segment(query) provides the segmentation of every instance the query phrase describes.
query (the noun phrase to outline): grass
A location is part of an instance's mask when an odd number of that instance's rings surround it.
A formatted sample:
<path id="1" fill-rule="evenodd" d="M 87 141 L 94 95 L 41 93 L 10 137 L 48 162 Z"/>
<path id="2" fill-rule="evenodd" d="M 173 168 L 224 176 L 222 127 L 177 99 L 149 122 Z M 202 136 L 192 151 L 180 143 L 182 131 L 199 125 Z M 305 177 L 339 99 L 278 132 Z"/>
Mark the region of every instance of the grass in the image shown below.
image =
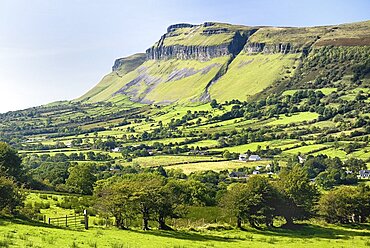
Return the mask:
<path id="1" fill-rule="evenodd" d="M 332 93 L 333 92 L 337 91 L 337 88 L 322 88 L 314 90 L 317 91 L 321 91 L 324 95 L 328 95 Z M 293 94 L 300 90 L 305 90 L 303 89 L 293 89 L 291 90 L 287 90 L 282 93 L 283 96 L 291 95 L 289 96 L 295 95 Z"/>
<path id="2" fill-rule="evenodd" d="M 197 162 L 208 161 L 218 161 L 223 160 L 223 158 L 207 156 L 179 156 L 164 155 L 160 156 L 156 156 L 142 157 L 134 158 L 132 162 L 127 162 L 123 164 L 126 165 L 130 165 L 137 164 L 144 167 L 152 167 L 165 166 L 177 164 L 185 164 Z"/>
<path id="3" fill-rule="evenodd" d="M 114 158 L 122 158 L 122 157 L 121 153 L 113 152 L 109 152 L 98 150 L 80 150 L 76 149 L 70 150 L 61 149 L 57 149 L 55 150 L 51 150 L 43 151 L 45 150 L 27 151 L 20 151 L 20 154 L 32 154 L 43 155 L 47 154 L 51 156 L 55 156 L 57 154 L 62 154 L 62 153 L 68 156 L 72 154 L 73 153 L 81 153 L 85 154 L 89 152 L 94 152 L 95 154 L 98 153 L 107 154 Z"/>
<path id="4" fill-rule="evenodd" d="M 250 162 L 234 161 L 228 161 L 202 162 L 196 163 L 182 164 L 170 166 L 166 166 L 165 169 L 178 169 L 182 170 L 185 174 L 189 174 L 193 172 L 209 170 L 212 170 L 218 172 L 224 170 L 230 170 L 247 167 L 255 167 L 259 165 L 266 165 L 270 163 L 272 161 L 265 160 L 263 161 Z"/>
<path id="5" fill-rule="evenodd" d="M 163 42 L 163 46 L 183 45 L 184 46 L 213 46 L 228 43 L 232 40 L 235 35 L 235 32 L 238 31 L 249 30 L 250 28 L 248 27 L 223 23 L 215 23 L 214 25 L 209 27 L 199 26 L 192 27 L 182 28 L 177 29 L 170 33 L 173 35 L 168 35 Z M 203 31 L 210 29 L 221 29 L 226 28 L 230 30 L 230 32 L 208 35 L 204 35 Z"/>
<path id="6" fill-rule="evenodd" d="M 211 59 L 210 61 L 202 62 L 194 60 L 183 61 L 179 60 L 158 61 L 153 69 L 149 72 L 151 76 L 160 76 L 164 78 L 164 82 L 160 84 L 147 94 L 145 99 L 156 102 L 176 102 L 180 100 L 185 103 L 193 101 L 199 101 L 198 99 L 202 94 L 207 85 L 217 73 L 222 65 L 228 60 L 227 56 Z M 167 81 L 171 74 L 186 70 L 192 70 L 197 73 L 175 80 Z"/>
<path id="7" fill-rule="evenodd" d="M 210 91 L 211 97 L 223 101 L 235 99 L 246 100 L 250 97 L 260 92 L 282 77 L 292 75 L 295 70 L 291 68 L 294 66 L 299 55 L 295 54 L 284 55 L 279 53 L 277 54 L 260 54 L 252 55 L 242 52 L 235 58 L 229 66 L 227 73 L 211 86 Z M 290 73 L 286 73 L 289 69 Z"/>
<path id="8" fill-rule="evenodd" d="M 265 27 L 260 29 L 250 38 L 250 42 L 254 42 L 270 44 L 285 44 L 290 43 L 295 48 L 300 48 L 306 44 L 310 44 L 314 42 L 317 36 L 321 36 L 325 33 L 326 29 L 325 27 L 305 27 L 299 28 L 293 27 L 295 28 L 273 27 Z"/>
<path id="9" fill-rule="evenodd" d="M 102 229 L 98 228 L 92 228 L 86 231 L 81 231 L 52 228 L 35 223 L 19 220 L 14 220 L 0 219 L 0 244 L 4 247 L 38 247 L 42 248 L 57 247 L 129 247 L 133 248 L 140 247 L 147 248 L 166 247 L 172 248 L 179 247 L 218 247 L 222 248 L 237 247 L 250 247 L 254 248 L 267 247 L 292 247 L 296 248 L 311 247 L 321 247 L 325 248 L 334 247 L 368 247 L 370 234 L 368 225 L 361 226 L 362 228 L 341 227 L 332 225 L 308 224 L 301 224 L 299 230 L 286 230 L 281 228 L 260 230 L 248 228 L 248 226 L 245 231 L 231 230 L 210 231 L 212 226 L 198 229 L 198 232 L 182 230 L 178 231 L 162 231 L 120 230 L 113 228 Z"/>
<path id="10" fill-rule="evenodd" d="M 198 147 L 203 148 L 207 147 L 210 148 L 214 147 L 218 145 L 218 141 L 216 140 L 200 140 L 202 141 L 198 141 L 193 143 L 187 144 L 189 148 L 190 147 Z"/>
<path id="11" fill-rule="evenodd" d="M 291 116 L 280 115 L 279 118 L 273 121 L 268 123 L 268 125 L 284 125 L 292 123 L 297 123 L 306 121 L 310 121 L 314 120 L 318 118 L 319 114 L 311 112 L 301 112 L 297 114 L 294 114 Z"/>
<path id="12" fill-rule="evenodd" d="M 336 157 L 337 157 L 343 160 L 347 159 L 347 154 L 343 150 L 332 148 L 328 148 L 330 149 L 325 149 L 325 150 L 313 153 L 311 154 L 315 156 L 321 154 L 323 154 L 333 158 Z"/>
<path id="13" fill-rule="evenodd" d="M 157 61 L 151 60 L 145 62 L 135 70 L 123 75 L 117 75 L 117 73 L 113 72 L 104 77 L 100 83 L 92 90 L 90 95 L 88 94 L 82 97 L 89 100 L 87 102 L 97 102 L 111 99 L 112 96 L 117 96 L 114 94 L 126 86 L 125 90 L 126 95 L 130 95 L 134 99 L 146 102 L 164 103 L 169 102 L 175 102 L 180 99 L 189 102 L 202 94 L 207 84 L 215 75 L 223 64 L 229 59 L 226 56 L 213 59 L 209 61 L 203 62 L 196 60 L 169 60 Z M 127 86 L 129 82 L 132 82 L 137 79 L 137 83 Z M 185 72 L 184 76 L 176 76 L 180 73 Z"/>
<path id="14" fill-rule="evenodd" d="M 303 146 L 296 148 L 290 149 L 283 152 L 283 154 L 296 154 L 301 153 L 306 154 L 311 153 L 317 150 L 326 148 L 330 146 L 323 144 L 314 144 L 312 145 Z"/>
<path id="15" fill-rule="evenodd" d="M 229 152 L 244 153 L 248 151 L 249 150 L 254 151 L 258 150 L 257 149 L 260 145 L 261 149 L 265 149 L 267 145 L 271 148 L 279 147 L 287 145 L 292 145 L 296 143 L 297 141 L 295 140 L 290 139 L 286 140 L 275 140 L 271 141 L 255 142 L 247 144 L 237 146 L 212 149 L 212 151 L 221 151 L 228 150 Z"/>

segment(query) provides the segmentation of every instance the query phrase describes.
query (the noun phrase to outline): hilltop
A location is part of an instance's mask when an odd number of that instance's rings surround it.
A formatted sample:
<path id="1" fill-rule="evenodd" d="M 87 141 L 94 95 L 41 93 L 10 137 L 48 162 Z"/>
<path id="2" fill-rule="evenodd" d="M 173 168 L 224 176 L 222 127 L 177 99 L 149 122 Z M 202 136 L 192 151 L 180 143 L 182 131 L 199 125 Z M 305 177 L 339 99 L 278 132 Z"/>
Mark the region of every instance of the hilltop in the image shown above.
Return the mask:
<path id="1" fill-rule="evenodd" d="M 370 21 L 329 26 L 305 27 L 274 27 L 256 26 L 256 27 L 210 22 L 197 25 L 183 23 L 169 26 L 166 33 L 151 47 L 146 52 L 115 60 L 111 73 L 107 75 L 92 89 L 76 100 L 91 103 L 103 101 L 116 101 L 120 97 L 134 102 L 148 104 L 166 104 L 177 103 L 189 105 L 208 102 L 213 99 L 220 101 L 229 101 L 235 99 L 243 101 L 256 99 L 264 95 L 280 93 L 285 90 L 302 88 L 308 83 L 327 77 L 334 66 L 338 73 L 336 81 L 352 73 L 349 69 L 353 66 L 364 61 L 370 57 Z M 316 60 L 319 55 L 322 64 L 318 64 Z"/>

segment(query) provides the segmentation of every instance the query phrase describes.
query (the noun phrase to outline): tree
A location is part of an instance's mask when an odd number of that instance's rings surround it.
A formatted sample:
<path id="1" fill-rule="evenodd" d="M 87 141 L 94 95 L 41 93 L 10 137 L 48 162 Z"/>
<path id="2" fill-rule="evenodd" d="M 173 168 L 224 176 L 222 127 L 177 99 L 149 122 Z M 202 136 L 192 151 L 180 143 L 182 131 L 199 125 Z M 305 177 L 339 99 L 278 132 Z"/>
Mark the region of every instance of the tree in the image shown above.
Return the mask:
<path id="1" fill-rule="evenodd" d="M 188 191 L 186 187 L 186 183 L 178 180 L 171 180 L 165 185 L 161 188 L 158 196 L 155 200 L 154 207 L 154 212 L 156 216 L 156 221 L 158 222 L 160 230 L 171 230 L 172 228 L 167 225 L 165 221 L 169 217 L 174 218 L 178 218 L 182 216 L 187 212 L 187 208 L 184 206 L 184 202 L 188 193 Z"/>
<path id="2" fill-rule="evenodd" d="M 93 164 L 77 164 L 69 169 L 70 173 L 69 177 L 66 181 L 66 185 L 69 190 L 75 193 L 88 194 L 92 194 L 94 185 L 96 181 L 96 176 L 94 175 L 95 169 L 95 165 Z"/>
<path id="3" fill-rule="evenodd" d="M 210 104 L 212 108 L 217 108 L 218 107 L 218 103 L 216 99 L 212 99 Z"/>
<path id="4" fill-rule="evenodd" d="M 266 226 L 273 226 L 273 220 L 276 210 L 276 206 L 278 195 L 276 189 L 271 185 L 266 177 L 258 176 L 254 176 L 247 181 L 247 185 L 248 193 L 247 191 L 248 204 L 245 206 L 247 207 L 245 215 L 251 226 L 255 227 L 261 224 L 266 224 Z"/>
<path id="5" fill-rule="evenodd" d="M 71 163 L 67 162 L 43 162 L 38 168 L 30 170 L 29 174 L 30 173 L 32 177 L 46 185 L 52 188 L 61 184 L 64 184 L 69 175 L 68 169 Z"/>
<path id="6" fill-rule="evenodd" d="M 133 176 L 130 180 L 130 186 L 134 192 L 132 198 L 131 198 L 134 205 L 134 208 L 137 213 L 141 215 L 143 222 L 143 230 L 149 230 L 149 220 L 153 219 L 153 215 L 155 214 L 158 199 L 160 199 L 161 195 L 161 189 L 165 182 L 164 177 L 157 174 L 151 173 L 144 173 L 138 174 Z"/>
<path id="7" fill-rule="evenodd" d="M 245 184 L 237 183 L 238 184 L 233 184 L 221 200 L 221 206 L 233 216 L 235 216 L 237 220 L 237 226 L 238 228 L 242 228 L 242 222 L 244 218 L 245 209 L 246 193 L 247 192 L 246 188 L 247 188 Z"/>
<path id="8" fill-rule="evenodd" d="M 11 179 L 3 176 L 0 176 L 0 212 L 5 212 L 13 214 L 15 209 L 23 204 L 24 197 L 21 191 L 17 186 L 15 182 Z"/>
<path id="9" fill-rule="evenodd" d="M 353 174 L 358 175 L 359 171 L 362 170 L 367 169 L 366 163 L 363 160 L 354 158 L 349 158 L 344 162 L 344 166 L 349 170 L 353 172 Z"/>
<path id="10" fill-rule="evenodd" d="M 286 169 L 281 171 L 279 180 L 277 184 L 278 189 L 280 193 L 280 198 L 281 200 L 278 209 L 279 215 L 283 216 L 286 220 L 288 226 L 292 225 L 294 220 L 302 220 L 310 218 L 314 212 L 314 205 L 318 199 L 319 193 L 315 185 L 310 182 L 308 174 L 306 170 L 302 166 L 297 164 L 290 169 Z"/>
<path id="11" fill-rule="evenodd" d="M 131 187 L 128 180 L 111 183 L 107 183 L 95 188 L 94 196 L 98 198 L 96 205 L 96 207 L 100 212 L 103 216 L 112 215 L 115 219 L 116 226 L 119 228 L 126 229 L 128 225 L 125 225 L 127 219 L 134 217 L 133 204 L 130 198 L 134 195 Z"/>
<path id="12" fill-rule="evenodd" d="M 370 195 L 370 191 L 369 187 L 340 186 L 330 191 L 324 195 L 320 198 L 318 207 L 320 213 L 328 223 L 336 223 L 338 222 L 343 224 L 351 222 L 364 222 L 370 215 L 370 204 L 369 199 Z"/>
<path id="13" fill-rule="evenodd" d="M 256 227 L 261 224 L 265 224 L 268 226 L 272 226 L 274 217 L 276 210 L 276 204 L 278 195 L 276 190 L 269 182 L 267 178 L 260 176 L 254 176 L 249 179 L 246 184 L 234 184 L 227 192 L 221 200 L 221 205 L 229 212 L 237 218 L 237 227 L 240 228 L 243 220 L 248 221 L 252 227 Z"/>
<path id="14" fill-rule="evenodd" d="M 21 165 L 21 160 L 16 151 L 7 144 L 3 142 L 0 142 L 0 176 L 9 176 L 13 177 L 19 181 L 23 175 L 23 169 Z"/>

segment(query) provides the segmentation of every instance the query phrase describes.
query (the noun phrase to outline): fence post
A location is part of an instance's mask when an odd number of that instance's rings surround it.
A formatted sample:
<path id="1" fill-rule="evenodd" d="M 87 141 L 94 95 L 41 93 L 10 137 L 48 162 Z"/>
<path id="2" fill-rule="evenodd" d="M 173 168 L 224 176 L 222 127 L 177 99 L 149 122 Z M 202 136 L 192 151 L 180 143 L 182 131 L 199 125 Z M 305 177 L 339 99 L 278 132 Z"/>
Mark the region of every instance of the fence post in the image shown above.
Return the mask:
<path id="1" fill-rule="evenodd" d="M 46 215 L 43 215 L 43 223 L 46 223 Z"/>
<path id="2" fill-rule="evenodd" d="M 84 213 L 84 217 L 85 229 L 88 230 L 88 218 L 87 211 L 85 208 Z"/>
<path id="3" fill-rule="evenodd" d="M 48 221 L 49 226 L 51 223 L 51 218 L 49 216 Z"/>
<path id="4" fill-rule="evenodd" d="M 66 214 L 65 218 L 65 222 L 67 228 L 68 226 L 68 216 Z"/>

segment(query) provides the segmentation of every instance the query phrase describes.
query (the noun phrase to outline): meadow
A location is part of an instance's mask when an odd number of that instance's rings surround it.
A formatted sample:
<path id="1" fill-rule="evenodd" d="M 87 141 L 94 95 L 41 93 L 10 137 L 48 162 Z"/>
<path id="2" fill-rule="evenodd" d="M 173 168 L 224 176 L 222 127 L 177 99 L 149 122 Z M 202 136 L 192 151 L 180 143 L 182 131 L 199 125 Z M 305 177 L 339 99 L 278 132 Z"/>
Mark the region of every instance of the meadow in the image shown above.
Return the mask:
<path id="1" fill-rule="evenodd" d="M 173 248 L 186 247 L 253 247 L 257 248 L 268 247 L 292 247 L 296 248 L 311 247 L 321 247 L 325 248 L 334 247 L 355 247 L 357 248 L 370 246 L 370 226 L 366 225 L 347 227 L 319 224 L 302 223 L 297 230 L 288 230 L 280 228 L 263 229 L 259 230 L 247 228 L 243 231 L 229 228 L 231 230 L 224 230 L 216 225 L 209 225 L 191 230 L 165 231 L 150 230 L 152 231 L 142 231 L 137 229 L 127 230 L 119 230 L 115 228 L 101 228 L 93 227 L 88 230 L 71 230 L 51 227 L 38 223 L 30 222 L 17 219 L 0 219 L 0 247 L 39 247 L 43 248 L 54 247 L 98 247 L 127 248 L 146 247 L 150 248 L 163 247 Z"/>

